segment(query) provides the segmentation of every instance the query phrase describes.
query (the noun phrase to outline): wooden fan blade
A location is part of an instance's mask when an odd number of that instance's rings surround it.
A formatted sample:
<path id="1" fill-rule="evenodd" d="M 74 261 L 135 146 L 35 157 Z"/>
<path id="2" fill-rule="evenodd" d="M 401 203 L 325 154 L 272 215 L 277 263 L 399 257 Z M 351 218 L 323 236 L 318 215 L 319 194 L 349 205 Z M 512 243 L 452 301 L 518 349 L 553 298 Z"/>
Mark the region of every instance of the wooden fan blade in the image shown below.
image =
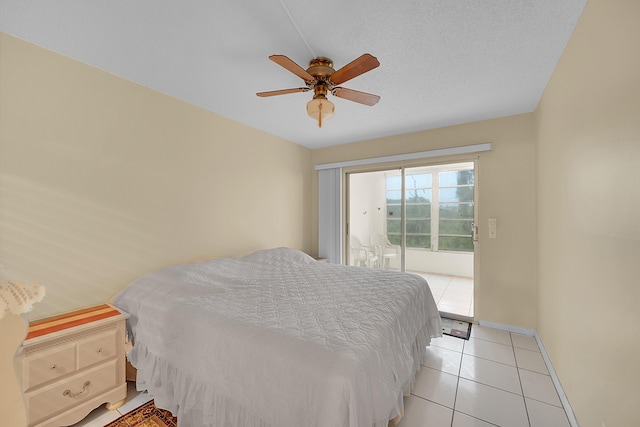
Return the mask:
<path id="1" fill-rule="evenodd" d="M 303 92 L 309 91 L 311 89 L 304 87 L 306 88 L 295 88 L 279 90 L 263 92 L 256 93 L 257 96 L 262 97 L 268 97 L 272 96 L 288 94 L 292 93 Z"/>
<path id="2" fill-rule="evenodd" d="M 301 78 L 306 82 L 312 82 L 316 79 L 304 69 L 297 64 L 286 56 L 282 55 L 270 55 L 269 59 L 288 70 L 294 74 Z"/>
<path id="3" fill-rule="evenodd" d="M 376 104 L 380 100 L 380 96 L 368 93 L 358 91 L 351 89 L 341 88 L 339 87 L 334 89 L 332 92 L 334 96 L 360 103 L 365 105 L 372 106 Z"/>
<path id="4" fill-rule="evenodd" d="M 379 61 L 373 56 L 367 53 L 366 53 L 343 67 L 332 74 L 329 79 L 333 84 L 338 85 L 356 77 L 377 67 L 380 65 Z"/>

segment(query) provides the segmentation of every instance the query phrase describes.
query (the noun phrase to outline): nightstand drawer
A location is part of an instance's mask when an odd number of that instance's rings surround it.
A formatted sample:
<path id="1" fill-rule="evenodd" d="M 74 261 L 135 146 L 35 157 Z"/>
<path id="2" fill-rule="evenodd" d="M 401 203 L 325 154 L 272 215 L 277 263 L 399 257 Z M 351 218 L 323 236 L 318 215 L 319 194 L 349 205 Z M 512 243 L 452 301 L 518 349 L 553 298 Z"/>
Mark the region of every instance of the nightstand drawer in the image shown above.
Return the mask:
<path id="1" fill-rule="evenodd" d="M 116 357 L 116 339 L 117 341 L 116 329 L 112 329 L 104 333 L 78 343 L 78 349 L 79 369 L 81 369 L 106 360 Z"/>
<path id="2" fill-rule="evenodd" d="M 117 359 L 110 362 L 71 376 L 62 383 L 55 383 L 36 392 L 26 395 L 26 399 L 29 421 L 32 426 L 43 419 L 64 411 L 116 387 L 118 383 L 116 365 Z"/>
<path id="3" fill-rule="evenodd" d="M 76 363 L 75 355 L 76 355 L 74 342 L 62 347 L 57 347 L 45 350 L 25 359 L 25 363 L 24 367 L 26 376 L 26 380 L 24 386 L 26 391 L 36 386 L 74 372 Z"/>

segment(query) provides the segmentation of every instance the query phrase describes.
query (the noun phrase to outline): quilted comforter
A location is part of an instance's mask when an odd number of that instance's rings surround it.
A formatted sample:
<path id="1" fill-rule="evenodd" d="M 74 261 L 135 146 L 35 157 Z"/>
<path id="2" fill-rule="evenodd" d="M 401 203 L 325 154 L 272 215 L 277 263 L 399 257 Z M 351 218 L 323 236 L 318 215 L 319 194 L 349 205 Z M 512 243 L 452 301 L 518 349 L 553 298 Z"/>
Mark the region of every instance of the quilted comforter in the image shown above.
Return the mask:
<path id="1" fill-rule="evenodd" d="M 127 324 L 129 338 L 134 345 L 127 357 L 137 370 L 137 388 L 149 391 L 157 406 L 171 410 L 178 417 L 181 427 L 225 426 L 242 427 L 283 427 L 313 426 L 386 427 L 389 420 L 402 412 L 402 395 L 412 382 L 431 338 L 441 335 L 440 317 L 429 287 L 422 277 L 410 274 L 321 263 L 294 249 L 279 248 L 261 251 L 236 259 L 217 259 L 191 264 L 171 266 L 141 277 L 115 296 L 114 305 L 130 315 Z"/>

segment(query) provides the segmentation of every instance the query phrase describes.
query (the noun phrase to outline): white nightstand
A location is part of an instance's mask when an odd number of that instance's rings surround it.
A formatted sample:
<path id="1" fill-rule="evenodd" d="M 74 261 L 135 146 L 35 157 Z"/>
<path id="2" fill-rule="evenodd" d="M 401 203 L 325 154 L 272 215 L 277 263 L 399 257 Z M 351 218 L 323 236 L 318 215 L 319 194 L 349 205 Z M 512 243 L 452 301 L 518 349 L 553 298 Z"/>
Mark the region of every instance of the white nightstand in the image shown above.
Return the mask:
<path id="1" fill-rule="evenodd" d="M 22 386 L 25 397 L 29 427 L 54 427 L 73 424 L 83 418 L 92 410 L 106 402 L 108 409 L 115 409 L 124 403 L 127 392 L 125 376 L 125 322 L 126 316 L 111 306 L 105 304 L 30 323 L 29 331 L 18 356 L 22 372 Z"/>

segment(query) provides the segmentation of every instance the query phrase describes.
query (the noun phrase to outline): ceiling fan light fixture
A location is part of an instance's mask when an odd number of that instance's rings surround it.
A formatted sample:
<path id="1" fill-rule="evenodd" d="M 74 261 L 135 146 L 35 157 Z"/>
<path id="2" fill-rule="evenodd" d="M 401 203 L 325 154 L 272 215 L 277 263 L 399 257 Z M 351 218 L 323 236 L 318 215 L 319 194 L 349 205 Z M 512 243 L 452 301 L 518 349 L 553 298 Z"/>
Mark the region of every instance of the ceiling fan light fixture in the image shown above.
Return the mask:
<path id="1" fill-rule="evenodd" d="M 322 127 L 323 121 L 327 120 L 333 117 L 335 109 L 334 105 L 331 101 L 327 100 L 324 95 L 316 95 L 312 100 L 307 103 L 307 112 L 310 117 L 317 121 L 318 127 Z"/>
<path id="2" fill-rule="evenodd" d="M 334 104 L 325 97 L 330 93 L 337 97 L 369 106 L 373 106 L 380 100 L 379 96 L 338 86 L 343 83 L 371 70 L 379 66 L 379 62 L 372 54 L 365 53 L 338 70 L 334 70 L 332 60 L 325 57 L 320 57 L 313 59 L 309 62 L 309 68 L 306 70 L 284 55 L 272 55 L 268 58 L 302 79 L 306 87 L 295 88 L 256 93 L 260 98 L 299 92 L 314 91 L 313 99 L 307 103 L 307 112 L 310 117 L 317 121 L 318 127 L 322 127 L 323 121 L 332 118 L 335 110 Z"/>

